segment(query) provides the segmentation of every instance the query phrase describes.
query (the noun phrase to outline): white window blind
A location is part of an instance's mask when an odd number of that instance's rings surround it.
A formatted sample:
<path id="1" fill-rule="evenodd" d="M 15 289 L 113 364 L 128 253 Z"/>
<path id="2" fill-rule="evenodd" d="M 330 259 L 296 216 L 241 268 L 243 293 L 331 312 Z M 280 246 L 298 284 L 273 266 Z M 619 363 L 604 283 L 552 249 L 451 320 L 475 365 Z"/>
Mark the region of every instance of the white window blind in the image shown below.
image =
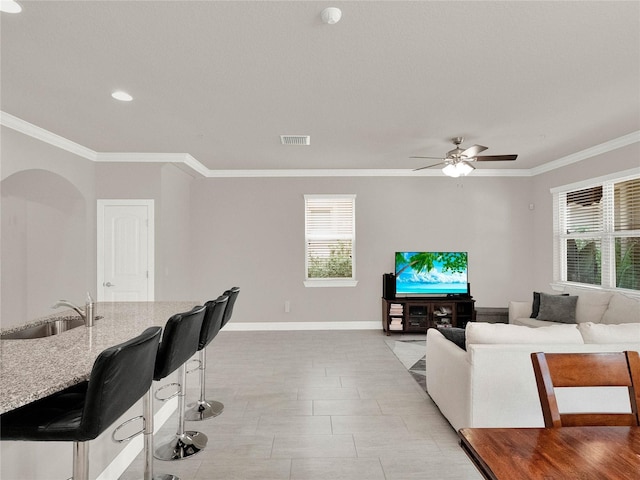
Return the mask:
<path id="1" fill-rule="evenodd" d="M 355 276 L 354 268 L 355 234 L 355 195 L 305 195 L 305 253 L 306 281 L 336 279 L 353 280 Z"/>
<path id="2" fill-rule="evenodd" d="M 554 263 L 554 275 L 556 281 L 567 282 L 613 288 L 640 290 L 640 177 L 603 181 L 584 188 L 554 192 Z"/>
<path id="3" fill-rule="evenodd" d="M 626 181 L 613 184 L 613 202 L 614 206 L 613 215 L 613 247 L 612 252 L 613 256 L 611 260 L 615 267 L 615 287 L 624 288 L 640 291 L 640 177 Z"/>
<path id="4" fill-rule="evenodd" d="M 614 230 L 619 232 L 623 231 L 640 230 L 640 178 L 618 183 L 614 185 L 614 202 L 617 207 L 614 211 Z"/>
<path id="5" fill-rule="evenodd" d="M 560 213 L 560 217 L 563 221 L 566 241 L 565 247 L 566 251 L 566 280 L 572 282 L 601 285 L 601 264 L 597 260 L 602 250 L 602 235 L 604 231 L 603 216 L 604 206 L 602 185 L 590 188 L 568 192 L 563 195 L 563 208 Z"/>

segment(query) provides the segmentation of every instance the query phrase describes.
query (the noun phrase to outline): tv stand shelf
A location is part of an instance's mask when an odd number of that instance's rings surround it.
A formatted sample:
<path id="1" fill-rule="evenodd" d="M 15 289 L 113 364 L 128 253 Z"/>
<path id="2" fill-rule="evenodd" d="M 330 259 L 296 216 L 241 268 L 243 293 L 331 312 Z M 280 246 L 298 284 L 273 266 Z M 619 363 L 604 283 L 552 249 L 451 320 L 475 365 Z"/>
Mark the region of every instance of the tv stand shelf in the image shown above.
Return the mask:
<path id="1" fill-rule="evenodd" d="M 429 328 L 434 328 L 440 325 L 449 325 L 455 327 L 464 328 L 469 321 L 475 321 L 476 312 L 474 306 L 475 301 L 470 297 L 442 297 L 408 298 L 396 298 L 392 299 L 382 298 L 382 322 L 383 330 L 388 336 L 392 332 L 406 333 L 410 332 L 424 333 Z"/>

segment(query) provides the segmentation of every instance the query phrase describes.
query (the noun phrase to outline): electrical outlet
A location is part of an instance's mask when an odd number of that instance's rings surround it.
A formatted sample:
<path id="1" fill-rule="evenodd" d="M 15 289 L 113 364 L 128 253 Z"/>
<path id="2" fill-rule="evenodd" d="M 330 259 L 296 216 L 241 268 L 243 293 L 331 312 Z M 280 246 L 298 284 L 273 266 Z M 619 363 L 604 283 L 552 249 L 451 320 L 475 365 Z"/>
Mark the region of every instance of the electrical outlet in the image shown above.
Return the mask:
<path id="1" fill-rule="evenodd" d="M 290 301 L 288 300 L 286 300 L 284 305 L 284 309 L 285 313 L 290 313 Z"/>

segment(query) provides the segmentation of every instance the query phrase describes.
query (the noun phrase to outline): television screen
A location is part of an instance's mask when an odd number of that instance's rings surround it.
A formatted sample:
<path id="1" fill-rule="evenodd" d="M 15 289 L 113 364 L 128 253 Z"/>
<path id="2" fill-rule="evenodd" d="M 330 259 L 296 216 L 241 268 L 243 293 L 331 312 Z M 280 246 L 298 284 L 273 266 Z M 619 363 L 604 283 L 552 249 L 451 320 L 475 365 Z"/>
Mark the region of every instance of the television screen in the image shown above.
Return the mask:
<path id="1" fill-rule="evenodd" d="M 467 252 L 395 252 L 396 297 L 425 296 L 468 295 L 468 261 Z"/>

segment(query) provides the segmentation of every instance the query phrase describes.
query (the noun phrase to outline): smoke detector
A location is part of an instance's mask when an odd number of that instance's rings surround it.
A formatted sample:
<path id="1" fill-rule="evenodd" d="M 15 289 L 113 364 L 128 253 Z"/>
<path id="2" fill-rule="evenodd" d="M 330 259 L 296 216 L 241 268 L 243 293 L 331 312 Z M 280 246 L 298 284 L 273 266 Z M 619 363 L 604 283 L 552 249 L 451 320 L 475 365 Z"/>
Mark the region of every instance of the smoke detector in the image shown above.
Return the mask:
<path id="1" fill-rule="evenodd" d="M 338 23 L 340 21 L 342 13 L 340 9 L 335 7 L 328 7 L 321 12 L 321 18 L 324 23 L 331 25 Z"/>
<path id="2" fill-rule="evenodd" d="M 280 137 L 282 145 L 302 145 L 300 146 L 310 145 L 310 135 L 281 135 Z"/>

